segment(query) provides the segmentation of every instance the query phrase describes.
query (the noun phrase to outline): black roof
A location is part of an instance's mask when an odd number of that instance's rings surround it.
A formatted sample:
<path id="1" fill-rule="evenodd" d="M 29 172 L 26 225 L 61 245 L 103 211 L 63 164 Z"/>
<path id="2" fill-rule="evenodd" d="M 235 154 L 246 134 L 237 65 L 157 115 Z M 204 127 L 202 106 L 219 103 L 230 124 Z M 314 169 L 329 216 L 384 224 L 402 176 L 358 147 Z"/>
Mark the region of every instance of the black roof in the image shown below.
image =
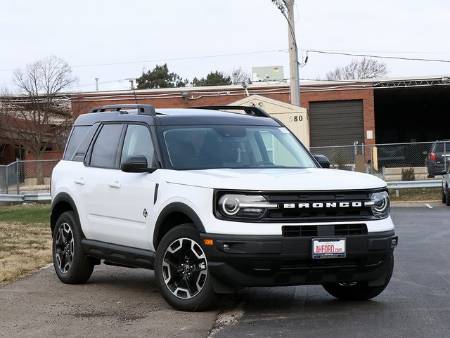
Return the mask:
<path id="1" fill-rule="evenodd" d="M 93 112 L 81 115 L 75 120 L 75 125 L 91 125 L 100 122 L 144 122 L 150 125 L 248 125 L 271 126 L 281 126 L 278 122 L 272 118 L 248 115 L 240 113 L 209 109 L 184 108 L 164 109 L 156 109 L 152 114 L 140 113 L 130 106 L 126 109 L 109 111 L 105 112 Z M 97 108 L 92 111 L 100 111 L 100 108 Z"/>

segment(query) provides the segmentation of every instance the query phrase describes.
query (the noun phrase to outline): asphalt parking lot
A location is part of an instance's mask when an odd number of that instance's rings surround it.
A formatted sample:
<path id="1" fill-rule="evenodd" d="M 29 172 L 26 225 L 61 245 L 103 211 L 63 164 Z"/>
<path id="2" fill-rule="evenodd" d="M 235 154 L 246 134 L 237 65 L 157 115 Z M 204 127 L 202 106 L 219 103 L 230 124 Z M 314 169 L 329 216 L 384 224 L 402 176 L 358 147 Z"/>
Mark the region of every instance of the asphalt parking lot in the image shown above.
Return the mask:
<path id="1" fill-rule="evenodd" d="M 244 302 L 242 316 L 236 325 L 224 328 L 217 336 L 224 337 L 241 337 L 245 336 L 264 337 L 421 337 L 450 337 L 450 208 L 438 205 L 432 208 L 424 206 L 416 208 L 393 208 L 392 213 L 399 237 L 399 245 L 396 250 L 396 264 L 394 274 L 388 287 L 381 295 L 374 300 L 360 303 L 336 301 L 319 286 L 279 288 L 262 288 L 249 291 Z"/>
<path id="2" fill-rule="evenodd" d="M 172 310 L 163 300 L 154 284 L 152 272 L 138 269 L 134 270 L 104 266 L 97 268 L 88 284 L 75 286 L 65 285 L 58 281 L 51 267 L 40 271 L 22 280 L 0 288 L 0 336 L 139 336 L 164 337 L 168 336 L 205 337 L 213 332 L 215 337 L 241 337 L 245 336 L 264 337 L 349 337 L 450 337 L 450 208 L 436 206 L 432 208 L 423 205 L 418 207 L 393 208 L 392 212 L 400 239 L 396 254 L 396 265 L 393 277 L 387 290 L 375 300 L 361 303 L 336 301 L 318 286 L 252 289 L 242 293 L 231 306 L 229 302 L 220 303 L 217 310 L 200 313 L 185 313 Z"/>

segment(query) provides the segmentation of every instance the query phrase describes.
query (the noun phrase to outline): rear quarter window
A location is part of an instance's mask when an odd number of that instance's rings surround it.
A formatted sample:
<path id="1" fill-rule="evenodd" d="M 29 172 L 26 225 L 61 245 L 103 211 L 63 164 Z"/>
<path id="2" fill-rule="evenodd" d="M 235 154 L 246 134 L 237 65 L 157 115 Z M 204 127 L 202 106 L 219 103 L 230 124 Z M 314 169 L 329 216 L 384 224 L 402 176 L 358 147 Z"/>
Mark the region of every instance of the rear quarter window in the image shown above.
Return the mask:
<path id="1" fill-rule="evenodd" d="M 434 144 L 433 151 L 437 153 L 449 153 L 450 151 L 450 142 L 446 141 L 439 141 Z"/>

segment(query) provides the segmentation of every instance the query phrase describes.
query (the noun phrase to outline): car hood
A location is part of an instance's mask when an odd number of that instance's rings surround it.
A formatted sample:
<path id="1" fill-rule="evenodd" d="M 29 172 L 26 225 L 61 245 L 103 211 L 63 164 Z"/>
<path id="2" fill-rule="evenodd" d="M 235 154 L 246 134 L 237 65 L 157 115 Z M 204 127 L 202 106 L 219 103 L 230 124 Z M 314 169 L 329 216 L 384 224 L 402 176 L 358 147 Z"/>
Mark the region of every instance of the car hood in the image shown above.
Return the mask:
<path id="1" fill-rule="evenodd" d="M 256 190 L 289 191 L 342 190 L 349 190 L 381 188 L 386 187 L 386 183 L 382 180 L 372 175 L 355 172 L 331 169 L 314 168 L 300 169 L 219 169 L 197 170 L 186 170 L 180 171 L 172 170 L 168 170 L 165 176 L 165 182 L 172 183 L 210 188 L 221 189 Z"/>

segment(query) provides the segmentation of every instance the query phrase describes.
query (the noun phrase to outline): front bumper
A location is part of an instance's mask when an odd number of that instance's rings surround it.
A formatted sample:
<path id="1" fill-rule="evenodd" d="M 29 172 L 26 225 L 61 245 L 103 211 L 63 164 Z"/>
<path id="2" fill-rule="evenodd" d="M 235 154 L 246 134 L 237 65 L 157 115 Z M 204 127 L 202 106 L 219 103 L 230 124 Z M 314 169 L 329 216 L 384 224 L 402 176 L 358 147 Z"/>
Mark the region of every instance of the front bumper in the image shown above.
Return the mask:
<path id="1" fill-rule="evenodd" d="M 318 284 L 340 282 L 369 281 L 371 285 L 381 285 L 392 267 L 393 259 L 393 251 L 399 239 L 392 230 L 364 235 L 346 236 L 346 249 L 347 253 L 345 258 L 312 259 L 312 237 L 257 236 L 201 234 L 202 239 L 212 239 L 214 244 L 210 246 L 205 246 L 209 270 L 218 289 L 225 287 L 236 289 L 249 286 L 269 286 Z"/>

